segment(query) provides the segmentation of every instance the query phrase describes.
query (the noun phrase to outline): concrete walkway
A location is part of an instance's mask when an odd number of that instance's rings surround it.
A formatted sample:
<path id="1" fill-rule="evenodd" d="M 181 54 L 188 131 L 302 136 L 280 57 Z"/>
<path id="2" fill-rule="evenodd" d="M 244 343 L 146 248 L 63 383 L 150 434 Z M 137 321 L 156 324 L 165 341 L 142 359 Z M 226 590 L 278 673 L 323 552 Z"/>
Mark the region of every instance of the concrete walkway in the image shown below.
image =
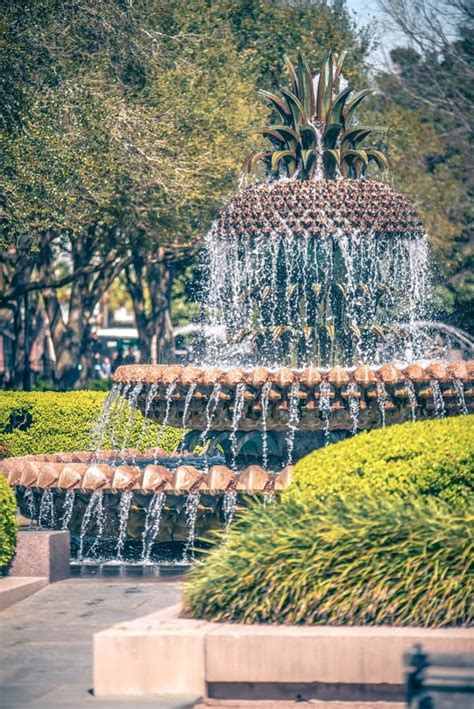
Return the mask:
<path id="1" fill-rule="evenodd" d="M 175 709 L 192 706 L 192 699 L 183 697 L 180 702 L 162 697 L 151 700 L 108 701 L 95 699 L 91 693 L 92 683 L 92 637 L 94 633 L 115 623 L 145 615 L 179 602 L 179 584 L 175 582 L 153 580 L 72 579 L 51 585 L 0 613 L 0 709 L 25 706 L 46 709 L 62 706 L 72 707 L 95 706 L 99 709 L 111 707 L 135 707 L 143 705 L 153 705 L 165 709 Z"/>

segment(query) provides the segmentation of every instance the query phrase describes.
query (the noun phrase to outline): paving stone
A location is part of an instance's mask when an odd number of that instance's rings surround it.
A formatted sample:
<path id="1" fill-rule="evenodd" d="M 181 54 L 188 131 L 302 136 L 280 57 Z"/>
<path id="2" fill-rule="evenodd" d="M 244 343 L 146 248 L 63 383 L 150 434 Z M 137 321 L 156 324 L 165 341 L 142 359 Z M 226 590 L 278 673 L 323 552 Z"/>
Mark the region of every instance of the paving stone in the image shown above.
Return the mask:
<path id="1" fill-rule="evenodd" d="M 176 699 L 162 697 L 141 701 L 97 700 L 89 691 L 92 685 L 92 637 L 94 633 L 118 622 L 133 619 L 176 604 L 181 596 L 179 583 L 154 579 L 71 578 L 51 585 L 8 609 L 0 613 L 0 708 L 7 709 L 20 706 L 42 708 L 57 706 L 95 706 L 99 709 L 111 707 L 132 707 L 150 703 L 163 709 L 177 709 L 192 706 L 190 698 Z"/>

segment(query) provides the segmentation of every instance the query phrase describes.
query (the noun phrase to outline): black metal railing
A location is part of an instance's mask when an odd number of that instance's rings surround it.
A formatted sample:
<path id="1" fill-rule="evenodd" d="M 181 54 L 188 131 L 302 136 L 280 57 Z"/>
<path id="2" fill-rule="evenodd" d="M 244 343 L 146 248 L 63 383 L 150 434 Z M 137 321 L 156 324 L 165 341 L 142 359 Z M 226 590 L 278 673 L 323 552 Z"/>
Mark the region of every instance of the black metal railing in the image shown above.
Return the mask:
<path id="1" fill-rule="evenodd" d="M 474 653 L 456 654 L 432 653 L 424 652 L 420 645 L 415 645 L 410 651 L 404 655 L 404 663 L 408 670 L 406 674 L 406 693 L 408 707 L 415 709 L 474 709 Z"/>

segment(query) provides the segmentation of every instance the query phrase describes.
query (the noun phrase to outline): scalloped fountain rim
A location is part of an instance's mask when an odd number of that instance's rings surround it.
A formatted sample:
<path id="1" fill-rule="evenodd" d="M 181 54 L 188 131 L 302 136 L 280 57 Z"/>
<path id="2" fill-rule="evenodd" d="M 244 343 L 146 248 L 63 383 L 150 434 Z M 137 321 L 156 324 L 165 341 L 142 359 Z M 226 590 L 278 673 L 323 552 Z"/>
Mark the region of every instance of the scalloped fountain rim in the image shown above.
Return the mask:
<path id="1" fill-rule="evenodd" d="M 195 493 L 219 494 L 234 491 L 242 493 L 270 493 L 283 490 L 290 482 L 293 467 L 288 466 L 278 473 L 271 473 L 256 465 L 250 465 L 238 473 L 224 465 L 212 465 L 207 472 L 190 465 L 179 464 L 174 470 L 158 464 L 148 464 L 141 468 L 137 465 L 111 465 L 104 460 L 116 460 L 116 452 L 108 451 L 101 453 L 101 462 L 96 462 L 96 453 L 89 451 L 24 456 L 5 459 L 0 464 L 0 474 L 4 475 L 12 486 L 29 488 L 52 489 L 90 493 L 99 491 L 110 492 L 122 492 L 133 491 L 145 493 L 163 492 L 177 495 Z M 141 453 L 136 449 L 125 449 L 122 456 L 138 462 L 148 460 L 157 455 L 154 448 Z M 186 460 L 186 456 L 158 451 L 164 456 Z"/>

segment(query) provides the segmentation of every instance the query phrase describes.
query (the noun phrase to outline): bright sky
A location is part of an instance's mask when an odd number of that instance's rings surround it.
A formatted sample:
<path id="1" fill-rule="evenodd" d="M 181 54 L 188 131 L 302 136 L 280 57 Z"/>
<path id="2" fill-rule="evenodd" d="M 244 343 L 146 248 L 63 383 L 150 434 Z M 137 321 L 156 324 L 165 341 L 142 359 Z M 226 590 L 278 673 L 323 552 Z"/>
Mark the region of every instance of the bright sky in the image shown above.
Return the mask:
<path id="1" fill-rule="evenodd" d="M 378 42 L 378 48 L 374 53 L 372 59 L 377 63 L 381 62 L 391 48 L 400 42 L 400 38 L 395 36 L 395 33 L 391 32 L 386 26 L 386 19 L 384 20 L 383 15 L 379 9 L 376 0 L 346 0 L 347 6 L 350 11 L 355 14 L 357 20 L 362 25 L 378 23 L 378 31 L 376 35 Z"/>

